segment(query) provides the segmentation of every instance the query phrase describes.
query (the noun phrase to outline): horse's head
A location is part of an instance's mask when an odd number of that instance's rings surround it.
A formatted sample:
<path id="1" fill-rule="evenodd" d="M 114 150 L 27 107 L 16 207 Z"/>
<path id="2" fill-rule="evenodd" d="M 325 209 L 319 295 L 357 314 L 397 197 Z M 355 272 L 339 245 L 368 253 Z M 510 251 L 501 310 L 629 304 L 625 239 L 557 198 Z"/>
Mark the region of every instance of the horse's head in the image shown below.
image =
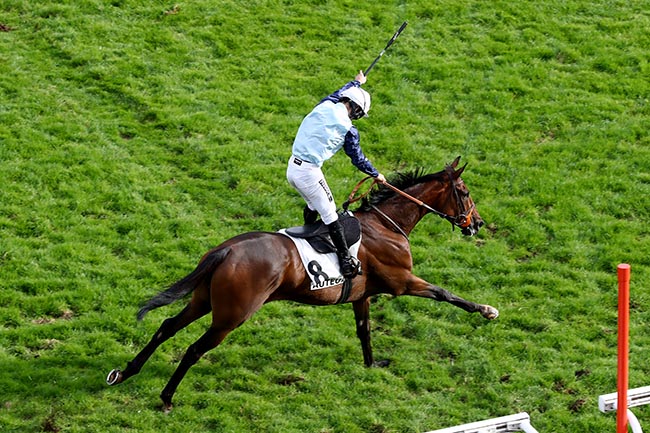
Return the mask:
<path id="1" fill-rule="evenodd" d="M 477 233 L 484 222 L 477 210 L 474 202 L 471 197 L 468 189 L 460 176 L 463 172 L 467 164 L 456 170 L 460 159 L 460 155 L 451 164 L 446 166 L 445 171 L 449 180 L 449 194 L 446 202 L 439 211 L 445 214 L 443 216 L 451 222 L 453 226 L 459 227 L 464 235 L 471 236 Z"/>
<path id="2" fill-rule="evenodd" d="M 466 186 L 460 177 L 466 166 L 457 169 L 460 156 L 442 170 L 436 173 L 423 175 L 421 170 L 416 170 L 411 173 L 398 173 L 391 181 L 380 185 L 378 189 L 369 191 L 370 195 L 366 198 L 359 210 L 366 212 L 375 211 L 399 232 L 406 236 L 423 216 L 428 213 L 432 213 L 450 221 L 453 227 L 459 227 L 464 235 L 471 236 L 477 233 L 484 222 L 478 212 Z M 416 212 L 406 212 L 405 202 L 415 203 L 421 208 Z M 351 196 L 352 197 L 363 181 L 357 185 Z M 347 209 L 348 201 L 343 207 Z"/>

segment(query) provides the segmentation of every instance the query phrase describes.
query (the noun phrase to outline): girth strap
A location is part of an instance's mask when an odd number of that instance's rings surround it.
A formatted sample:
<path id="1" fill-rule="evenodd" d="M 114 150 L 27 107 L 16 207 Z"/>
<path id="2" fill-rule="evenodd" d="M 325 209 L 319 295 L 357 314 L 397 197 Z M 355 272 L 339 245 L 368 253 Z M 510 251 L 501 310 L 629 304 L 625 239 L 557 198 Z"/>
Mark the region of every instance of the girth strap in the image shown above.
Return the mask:
<path id="1" fill-rule="evenodd" d="M 342 286 L 341 294 L 339 298 L 336 302 L 336 304 L 346 303 L 348 299 L 351 291 L 352 285 L 352 281 L 350 278 L 346 278 Z"/>

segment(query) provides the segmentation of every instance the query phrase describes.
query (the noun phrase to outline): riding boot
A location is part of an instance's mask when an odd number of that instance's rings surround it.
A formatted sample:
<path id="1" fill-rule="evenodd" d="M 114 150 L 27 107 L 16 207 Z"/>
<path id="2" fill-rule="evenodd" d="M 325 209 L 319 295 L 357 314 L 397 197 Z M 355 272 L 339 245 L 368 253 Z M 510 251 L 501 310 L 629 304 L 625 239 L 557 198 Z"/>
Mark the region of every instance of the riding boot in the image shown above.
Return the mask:
<path id="1" fill-rule="evenodd" d="M 361 269 L 360 262 L 350 254 L 344 234 L 343 227 L 339 220 L 337 220 L 332 223 L 327 225 L 330 236 L 336 248 L 342 275 L 346 278 L 352 278 L 361 273 Z"/>
<path id="2" fill-rule="evenodd" d="M 315 210 L 311 210 L 307 204 L 304 208 L 303 212 L 304 224 L 307 225 L 312 224 L 316 222 L 319 215 L 317 211 Z"/>

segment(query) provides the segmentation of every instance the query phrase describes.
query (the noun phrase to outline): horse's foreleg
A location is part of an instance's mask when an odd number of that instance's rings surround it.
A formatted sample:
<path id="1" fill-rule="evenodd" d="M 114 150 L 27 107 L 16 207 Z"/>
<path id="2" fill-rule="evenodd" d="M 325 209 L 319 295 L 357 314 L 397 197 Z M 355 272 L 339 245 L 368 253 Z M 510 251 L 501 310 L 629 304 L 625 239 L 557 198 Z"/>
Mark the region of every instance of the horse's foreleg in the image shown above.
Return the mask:
<path id="1" fill-rule="evenodd" d="M 482 304 L 478 304 L 464 299 L 452 293 L 447 290 L 429 283 L 412 275 L 411 281 L 407 285 L 406 291 L 402 294 L 429 298 L 437 301 L 450 303 L 468 312 L 479 312 L 485 318 L 491 320 L 497 318 L 499 314 L 498 310 L 490 305 Z"/>
<path id="2" fill-rule="evenodd" d="M 211 327 L 203 336 L 189 347 L 176 370 L 163 390 L 160 396 L 163 402 L 163 409 L 166 413 L 172 410 L 172 399 L 178 386 L 189 369 L 208 351 L 219 345 L 231 330 L 222 330 Z"/>
<path id="3" fill-rule="evenodd" d="M 364 364 L 368 367 L 375 366 L 383 367 L 388 365 L 389 361 L 385 360 L 374 362 L 371 344 L 369 314 L 370 298 L 366 298 L 353 302 L 353 308 L 355 316 L 357 335 L 361 343 L 364 360 Z"/>
<path id="4" fill-rule="evenodd" d="M 356 324 L 356 332 L 361 344 L 364 360 L 364 364 L 368 367 L 372 366 L 373 362 L 373 358 L 370 337 L 369 308 L 370 302 L 370 298 L 363 298 L 363 299 L 353 302 L 353 307 Z"/>
<path id="5" fill-rule="evenodd" d="M 127 367 L 122 371 L 118 369 L 112 370 L 108 375 L 106 380 L 109 385 L 115 385 L 120 383 L 132 376 L 138 374 L 143 366 L 153 353 L 162 343 L 175 335 L 178 331 L 209 312 L 211 308 L 209 304 L 197 307 L 192 304 L 188 304 L 176 317 L 166 319 L 161 325 L 149 342 L 136 356 L 132 361 L 127 363 Z"/>

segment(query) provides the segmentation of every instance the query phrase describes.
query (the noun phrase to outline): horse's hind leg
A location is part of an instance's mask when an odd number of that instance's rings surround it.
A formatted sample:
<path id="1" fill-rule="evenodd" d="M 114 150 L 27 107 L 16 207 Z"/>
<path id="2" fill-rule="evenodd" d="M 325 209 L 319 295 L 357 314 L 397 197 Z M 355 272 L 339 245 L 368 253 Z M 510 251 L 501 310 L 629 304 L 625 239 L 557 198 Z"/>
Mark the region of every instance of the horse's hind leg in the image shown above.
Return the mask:
<path id="1" fill-rule="evenodd" d="M 210 327 L 196 342 L 189 346 L 184 356 L 160 396 L 163 402 L 163 410 L 168 413 L 172 408 L 172 399 L 178 386 L 188 371 L 205 353 L 219 345 L 230 332 L 240 326 L 257 311 L 261 308 L 272 289 L 265 291 L 255 291 L 256 282 L 260 281 L 259 277 L 251 274 L 246 282 L 244 277 L 239 277 L 237 289 L 233 289 L 232 281 L 237 278 L 224 273 L 222 280 L 213 280 L 213 289 L 211 298 L 212 306 L 212 323 Z M 271 287 L 271 283 L 266 287 Z"/>
<path id="2" fill-rule="evenodd" d="M 208 351 L 219 345 L 231 330 L 231 329 L 224 330 L 211 327 L 203 336 L 189 347 L 176 370 L 163 390 L 160 396 L 163 402 L 163 409 L 166 413 L 172 410 L 172 399 L 178 386 L 189 369 Z"/>
<path id="3" fill-rule="evenodd" d="M 109 385 L 114 385 L 122 382 L 130 377 L 139 373 L 142 367 L 154 352 L 162 343 L 175 335 L 180 330 L 209 312 L 211 308 L 209 302 L 191 302 L 177 315 L 164 321 L 163 322 L 150 341 L 136 356 L 132 361 L 128 363 L 124 371 L 115 369 L 110 372 L 106 380 Z"/>

